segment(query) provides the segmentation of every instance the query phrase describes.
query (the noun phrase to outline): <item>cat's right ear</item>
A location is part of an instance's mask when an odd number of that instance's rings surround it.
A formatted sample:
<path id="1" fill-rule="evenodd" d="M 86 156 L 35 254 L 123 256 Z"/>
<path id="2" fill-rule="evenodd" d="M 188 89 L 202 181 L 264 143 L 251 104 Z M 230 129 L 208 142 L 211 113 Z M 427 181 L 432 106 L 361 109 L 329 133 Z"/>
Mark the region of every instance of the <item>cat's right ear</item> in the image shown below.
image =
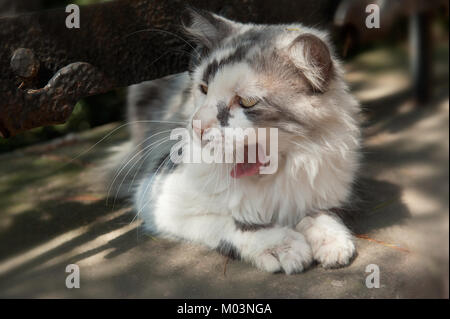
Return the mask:
<path id="1" fill-rule="evenodd" d="M 302 72 L 315 92 L 324 92 L 329 81 L 333 74 L 333 63 L 330 51 L 327 44 L 318 37 L 310 33 L 306 33 L 298 36 L 291 44 L 289 48 L 289 52 L 291 59 L 294 63 Z"/>
<path id="2" fill-rule="evenodd" d="M 226 37 L 232 33 L 237 23 L 207 11 L 188 8 L 183 23 L 184 29 L 188 36 L 190 36 L 197 44 L 210 50 L 216 46 Z"/>

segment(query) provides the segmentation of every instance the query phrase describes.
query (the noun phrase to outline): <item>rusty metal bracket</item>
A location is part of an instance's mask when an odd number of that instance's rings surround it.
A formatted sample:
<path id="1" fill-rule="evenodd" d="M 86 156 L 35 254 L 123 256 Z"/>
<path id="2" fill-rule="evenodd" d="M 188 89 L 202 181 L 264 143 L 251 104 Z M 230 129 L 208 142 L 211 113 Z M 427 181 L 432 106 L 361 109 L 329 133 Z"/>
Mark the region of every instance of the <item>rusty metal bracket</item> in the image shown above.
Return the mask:
<path id="1" fill-rule="evenodd" d="M 299 21 L 311 24 L 331 19 L 322 13 L 331 11 L 322 9 L 334 5 L 332 0 L 301 1 L 281 0 L 230 0 L 226 2 L 203 0 L 166 0 L 162 1 L 146 0 L 118 0 L 80 8 L 81 27 L 77 29 L 68 29 L 65 24 L 67 14 L 64 8 L 0 19 L 0 134 L 5 138 L 36 127 L 64 123 L 70 115 L 77 101 L 86 96 L 103 93 L 118 87 L 122 87 L 186 70 L 189 58 L 190 44 L 183 38 L 180 27 L 182 15 L 187 5 L 198 8 L 223 13 L 229 17 L 242 21 L 273 23 Z"/>

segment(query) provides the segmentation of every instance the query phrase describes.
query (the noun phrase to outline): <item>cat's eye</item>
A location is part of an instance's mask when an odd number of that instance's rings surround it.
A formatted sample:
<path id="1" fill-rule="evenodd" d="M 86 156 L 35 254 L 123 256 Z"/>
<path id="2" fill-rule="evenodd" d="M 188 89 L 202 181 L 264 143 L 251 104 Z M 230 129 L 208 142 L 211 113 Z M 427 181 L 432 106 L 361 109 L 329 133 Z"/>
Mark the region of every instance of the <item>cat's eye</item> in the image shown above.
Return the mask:
<path id="1" fill-rule="evenodd" d="M 239 104 L 243 107 L 245 108 L 249 108 L 255 106 L 259 101 L 259 99 L 254 97 L 247 98 L 239 97 Z"/>
<path id="2" fill-rule="evenodd" d="M 206 95 L 208 92 L 208 86 L 207 86 L 203 84 L 201 84 L 200 87 L 200 91 L 204 94 Z"/>

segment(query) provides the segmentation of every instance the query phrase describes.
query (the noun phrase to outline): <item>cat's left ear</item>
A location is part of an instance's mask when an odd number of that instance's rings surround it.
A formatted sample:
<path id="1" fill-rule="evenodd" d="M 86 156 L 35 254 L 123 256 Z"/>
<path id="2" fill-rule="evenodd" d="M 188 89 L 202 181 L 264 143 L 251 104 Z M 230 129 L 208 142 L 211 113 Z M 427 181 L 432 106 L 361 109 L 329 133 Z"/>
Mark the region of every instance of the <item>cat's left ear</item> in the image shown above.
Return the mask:
<path id="1" fill-rule="evenodd" d="M 233 32 L 239 23 L 237 23 L 220 16 L 207 11 L 203 11 L 191 9 L 188 10 L 189 21 L 184 24 L 185 32 L 195 40 L 200 46 L 204 46 L 206 49 L 210 50 L 221 42 L 225 38 Z"/>
<path id="2" fill-rule="evenodd" d="M 304 75 L 315 92 L 324 92 L 333 74 L 333 64 L 331 54 L 327 44 L 318 37 L 309 33 L 302 34 L 293 40 L 288 49 L 291 60 Z"/>

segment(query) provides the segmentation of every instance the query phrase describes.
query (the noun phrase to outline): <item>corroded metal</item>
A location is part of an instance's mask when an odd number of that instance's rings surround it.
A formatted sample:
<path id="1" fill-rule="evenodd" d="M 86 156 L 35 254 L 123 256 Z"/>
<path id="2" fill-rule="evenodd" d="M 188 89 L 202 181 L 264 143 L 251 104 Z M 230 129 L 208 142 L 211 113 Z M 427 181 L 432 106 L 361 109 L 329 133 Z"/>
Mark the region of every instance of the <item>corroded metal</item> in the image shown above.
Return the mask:
<path id="1" fill-rule="evenodd" d="M 47 125 L 62 123 L 67 120 L 80 96 L 88 96 L 102 91 L 106 87 L 111 87 L 111 85 L 100 71 L 88 63 L 79 62 L 68 65 L 57 72 L 43 88 L 39 89 L 19 89 L 12 94 L 5 94 L 9 100 L 9 104 L 3 104 L 8 116 L 8 121 L 1 121 L 2 125 L 9 125 L 1 127 L 1 131 L 6 133 L 21 130 L 25 130 L 41 126 L 43 122 Z"/>
<path id="2" fill-rule="evenodd" d="M 302 21 L 310 24 L 330 20 L 321 13 L 333 11 L 323 9 L 335 5 L 329 0 L 302 1 L 280 0 L 230 0 L 226 2 L 203 0 L 166 0 L 162 1 L 146 0 L 119 0 L 81 8 L 81 29 L 68 29 L 65 25 L 67 14 L 64 8 L 0 19 L 0 132 L 3 137 L 11 136 L 32 128 L 65 122 L 77 101 L 83 97 L 105 92 L 118 87 L 122 87 L 186 70 L 191 46 L 184 38 L 180 28 L 182 15 L 187 5 L 220 13 L 244 22 L 250 21 L 270 23 Z M 311 15 L 311 8 L 319 15 Z M 16 51 L 25 47 L 28 51 Z"/>
<path id="3" fill-rule="evenodd" d="M 40 64 L 38 60 L 35 56 L 32 50 L 23 48 L 18 48 L 13 54 L 10 65 L 11 65 L 11 68 L 16 75 L 24 79 L 28 79 L 36 77 L 39 70 Z"/>

